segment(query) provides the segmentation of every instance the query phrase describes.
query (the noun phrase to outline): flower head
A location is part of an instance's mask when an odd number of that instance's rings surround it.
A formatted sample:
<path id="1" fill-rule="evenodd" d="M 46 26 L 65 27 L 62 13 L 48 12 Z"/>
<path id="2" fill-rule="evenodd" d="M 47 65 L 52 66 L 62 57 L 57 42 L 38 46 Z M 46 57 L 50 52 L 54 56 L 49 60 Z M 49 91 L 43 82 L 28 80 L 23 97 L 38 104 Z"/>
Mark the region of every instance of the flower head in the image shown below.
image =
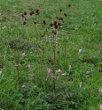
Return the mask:
<path id="1" fill-rule="evenodd" d="M 34 11 L 31 11 L 30 14 L 31 17 L 34 13 Z"/>
<path id="2" fill-rule="evenodd" d="M 102 104 L 100 104 L 100 110 L 102 110 Z"/>
<path id="3" fill-rule="evenodd" d="M 2 74 L 2 70 L 0 70 L 0 77 Z"/>
<path id="4" fill-rule="evenodd" d="M 43 19 L 43 24 L 46 25 L 46 21 L 44 20 Z"/>
<path id="5" fill-rule="evenodd" d="M 57 72 L 59 75 L 61 73 L 61 69 L 58 69 Z"/>
<path id="6" fill-rule="evenodd" d="M 102 88 L 99 88 L 99 93 L 102 94 Z"/>
<path id="7" fill-rule="evenodd" d="M 69 4 L 68 7 L 71 7 L 71 4 Z"/>
<path id="8" fill-rule="evenodd" d="M 31 65 L 29 63 L 27 67 L 29 68 L 27 69 L 31 69 Z"/>
<path id="9" fill-rule="evenodd" d="M 27 12 L 24 12 L 24 15 L 27 15 Z"/>
<path id="10" fill-rule="evenodd" d="M 73 65 L 70 65 L 68 67 L 70 73 L 72 66 Z"/>
<path id="11" fill-rule="evenodd" d="M 53 25 L 53 23 L 51 23 L 50 26 L 51 28 Z"/>
<path id="12" fill-rule="evenodd" d="M 65 12 L 64 15 L 66 18 L 68 16 Z"/>
<path id="13" fill-rule="evenodd" d="M 23 25 L 26 25 L 26 22 L 24 20 Z"/>
<path id="14" fill-rule="evenodd" d="M 61 17 L 59 18 L 58 19 L 58 20 L 63 21 L 63 18 Z"/>
<path id="15" fill-rule="evenodd" d="M 39 9 L 36 9 L 35 11 L 37 15 L 41 14 L 39 13 Z"/>
<path id="16" fill-rule="evenodd" d="M 37 24 L 36 20 L 35 22 L 34 20 L 34 24 Z"/>
<path id="17" fill-rule="evenodd" d="M 53 72 L 52 71 L 49 67 L 48 71 L 48 75 L 49 75 Z"/>
<path id="18" fill-rule="evenodd" d="M 83 50 L 81 49 L 79 49 L 78 54 L 81 54 Z"/>
<path id="19" fill-rule="evenodd" d="M 60 9 L 60 12 L 62 12 L 62 9 Z"/>
<path id="20" fill-rule="evenodd" d="M 24 57 L 27 55 L 24 53 L 22 53 L 21 56 Z"/>

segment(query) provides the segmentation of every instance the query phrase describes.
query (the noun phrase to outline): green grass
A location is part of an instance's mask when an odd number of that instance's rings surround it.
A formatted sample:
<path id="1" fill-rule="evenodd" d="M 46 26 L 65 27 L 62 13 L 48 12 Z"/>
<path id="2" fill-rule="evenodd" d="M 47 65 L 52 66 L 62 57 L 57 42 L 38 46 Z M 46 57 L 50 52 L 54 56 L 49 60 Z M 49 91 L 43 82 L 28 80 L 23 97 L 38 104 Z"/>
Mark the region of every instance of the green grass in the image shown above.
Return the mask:
<path id="1" fill-rule="evenodd" d="M 102 87 L 102 0 L 0 0 L 0 70 L 2 71 L 2 75 L 0 77 L 0 110 L 99 110 L 99 105 L 102 104 L 102 94 L 99 93 L 99 88 Z M 56 19 L 56 17 L 60 15 L 59 9 L 62 8 L 64 12 L 68 13 L 68 17 L 65 18 L 65 22 L 59 30 L 58 39 L 57 50 L 60 52 L 57 56 L 57 62 L 56 69 L 61 68 L 62 73 L 68 73 L 68 65 L 72 65 L 72 69 L 70 75 L 64 77 L 60 75 L 56 81 L 56 89 L 57 97 L 55 102 L 51 97 L 52 91 L 52 81 L 49 77 L 46 81 L 47 75 L 47 69 L 51 67 L 51 63 L 49 63 L 49 60 L 52 60 L 52 56 L 51 43 L 49 42 L 49 38 L 51 31 L 49 25 L 51 21 Z M 41 12 L 39 16 L 35 17 L 40 23 L 35 26 L 32 22 L 33 16 L 26 25 L 22 25 L 21 14 L 26 11 L 29 12 L 33 9 L 40 8 L 40 13 Z M 83 49 L 83 53 L 80 56 L 81 59 L 79 59 L 78 54 L 78 49 Z M 48 24 L 45 26 L 42 25 L 41 22 L 45 18 Z M 88 70 L 92 74 L 87 78 L 85 74 Z M 30 64 L 31 67 L 30 71 L 27 66 Z M 25 57 L 22 57 L 22 53 L 25 53 Z M 45 36 L 43 38 L 41 37 L 45 32 Z M 14 65 L 20 64 L 18 68 Z M 69 9 L 68 4 L 72 5 Z M 82 88 L 79 87 L 82 82 Z M 47 32 L 45 31 L 47 27 Z"/>

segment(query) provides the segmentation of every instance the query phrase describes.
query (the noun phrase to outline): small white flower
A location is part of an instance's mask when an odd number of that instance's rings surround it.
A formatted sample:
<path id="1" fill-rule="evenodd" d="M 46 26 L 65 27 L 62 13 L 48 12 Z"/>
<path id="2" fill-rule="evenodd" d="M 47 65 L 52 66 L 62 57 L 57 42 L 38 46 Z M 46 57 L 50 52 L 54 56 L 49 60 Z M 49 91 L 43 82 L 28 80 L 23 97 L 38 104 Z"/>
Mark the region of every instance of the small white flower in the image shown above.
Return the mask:
<path id="1" fill-rule="evenodd" d="M 2 74 L 2 70 L 0 70 L 0 77 Z"/>
<path id="2" fill-rule="evenodd" d="M 31 50 L 30 54 L 34 53 L 32 52 Z"/>
<path id="3" fill-rule="evenodd" d="M 102 94 L 102 88 L 99 88 L 99 93 Z"/>
<path id="4" fill-rule="evenodd" d="M 81 54 L 83 50 L 84 49 L 79 49 L 78 54 Z"/>
<path id="5" fill-rule="evenodd" d="M 64 73 L 63 72 L 62 76 L 66 76 L 68 74 Z"/>
<path id="6" fill-rule="evenodd" d="M 100 110 L 102 110 L 102 104 L 100 104 Z"/>
<path id="7" fill-rule="evenodd" d="M 70 73 L 72 66 L 73 65 L 70 65 L 68 67 Z"/>
<path id="8" fill-rule="evenodd" d="M 82 82 L 80 82 L 79 87 L 82 88 Z"/>
<path id="9" fill-rule="evenodd" d="M 20 54 L 23 56 L 21 57 L 25 57 L 26 54 L 24 53 Z"/>
<path id="10" fill-rule="evenodd" d="M 31 65 L 29 63 L 27 67 L 30 69 L 31 67 Z"/>
<path id="11" fill-rule="evenodd" d="M 25 88 L 27 86 L 24 84 L 23 83 L 22 88 Z"/>

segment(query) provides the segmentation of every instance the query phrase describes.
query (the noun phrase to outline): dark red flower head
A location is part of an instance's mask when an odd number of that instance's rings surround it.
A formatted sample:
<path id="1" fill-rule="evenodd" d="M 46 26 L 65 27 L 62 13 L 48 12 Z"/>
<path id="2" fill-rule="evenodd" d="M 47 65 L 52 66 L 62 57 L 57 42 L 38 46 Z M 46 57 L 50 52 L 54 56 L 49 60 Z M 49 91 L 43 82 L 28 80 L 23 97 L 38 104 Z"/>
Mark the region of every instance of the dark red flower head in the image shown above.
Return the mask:
<path id="1" fill-rule="evenodd" d="M 31 17 L 34 13 L 34 11 L 31 11 L 30 14 Z"/>
<path id="2" fill-rule="evenodd" d="M 58 25 L 59 26 L 62 24 L 59 22 Z"/>
<path id="3" fill-rule="evenodd" d="M 42 39 L 44 36 L 45 35 L 41 35 Z"/>
<path id="4" fill-rule="evenodd" d="M 58 54 L 61 52 L 57 51 Z"/>
<path id="5" fill-rule="evenodd" d="M 27 15 L 27 12 L 24 12 L 24 15 Z"/>
<path id="6" fill-rule="evenodd" d="M 36 20 L 35 22 L 34 20 L 34 24 L 37 24 Z"/>
<path id="7" fill-rule="evenodd" d="M 22 18 L 26 17 L 24 15 L 24 14 L 21 14 Z"/>
<path id="8" fill-rule="evenodd" d="M 37 15 L 41 14 L 39 13 L 38 11 Z"/>
<path id="9" fill-rule="evenodd" d="M 53 26 L 57 25 L 57 21 L 54 21 L 53 25 L 55 25 Z"/>
<path id="10" fill-rule="evenodd" d="M 54 34 L 55 35 L 58 33 L 55 31 Z"/>
<path id="11" fill-rule="evenodd" d="M 36 9 L 35 11 L 37 15 L 41 14 L 39 13 L 39 9 Z"/>
<path id="12" fill-rule="evenodd" d="M 26 25 L 26 22 L 24 20 L 23 25 Z"/>
<path id="13" fill-rule="evenodd" d="M 58 29 L 58 23 L 59 22 L 55 21 L 53 23 L 54 28 L 57 29 Z"/>
<path id="14" fill-rule="evenodd" d="M 66 18 L 68 16 L 65 12 L 64 15 Z"/>
<path id="15" fill-rule="evenodd" d="M 52 32 L 55 36 L 57 33 L 57 32 L 53 30 L 52 31 Z"/>
<path id="16" fill-rule="evenodd" d="M 57 29 L 58 29 L 58 25 L 54 25 L 54 28 Z"/>
<path id="17" fill-rule="evenodd" d="M 60 9 L 60 12 L 62 12 L 62 9 Z"/>
<path id="18" fill-rule="evenodd" d="M 63 21 L 63 18 L 61 17 L 57 19 Z"/>
<path id="19" fill-rule="evenodd" d="M 43 24 L 46 25 L 46 21 L 44 20 L 43 19 Z"/>
<path id="20" fill-rule="evenodd" d="M 39 11 L 39 9 L 36 9 L 36 13 L 40 12 Z"/>
<path id="21" fill-rule="evenodd" d="M 29 19 L 25 18 L 23 19 L 26 21 Z"/>
<path id="22" fill-rule="evenodd" d="M 53 24 L 53 23 L 51 23 L 50 25 L 52 28 Z"/>
<path id="23" fill-rule="evenodd" d="M 48 60 L 50 64 L 51 60 L 51 59 Z"/>
<path id="24" fill-rule="evenodd" d="M 69 4 L 68 7 L 71 7 L 71 4 Z"/>

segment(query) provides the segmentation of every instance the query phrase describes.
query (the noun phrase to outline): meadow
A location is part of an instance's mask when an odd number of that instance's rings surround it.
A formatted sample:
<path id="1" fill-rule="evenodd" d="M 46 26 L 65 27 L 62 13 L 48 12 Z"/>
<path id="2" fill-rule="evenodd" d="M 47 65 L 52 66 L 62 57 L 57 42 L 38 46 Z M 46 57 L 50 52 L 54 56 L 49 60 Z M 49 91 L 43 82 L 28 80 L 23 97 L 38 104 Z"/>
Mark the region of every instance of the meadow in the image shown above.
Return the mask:
<path id="1" fill-rule="evenodd" d="M 100 0 L 0 0 L 0 110 L 102 110 L 102 1 Z"/>

